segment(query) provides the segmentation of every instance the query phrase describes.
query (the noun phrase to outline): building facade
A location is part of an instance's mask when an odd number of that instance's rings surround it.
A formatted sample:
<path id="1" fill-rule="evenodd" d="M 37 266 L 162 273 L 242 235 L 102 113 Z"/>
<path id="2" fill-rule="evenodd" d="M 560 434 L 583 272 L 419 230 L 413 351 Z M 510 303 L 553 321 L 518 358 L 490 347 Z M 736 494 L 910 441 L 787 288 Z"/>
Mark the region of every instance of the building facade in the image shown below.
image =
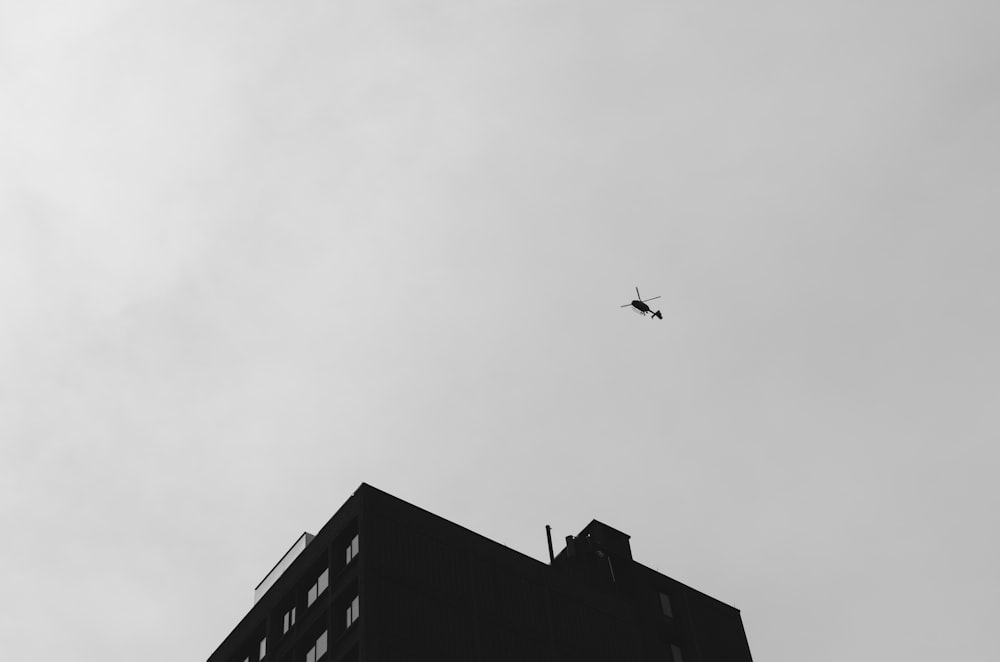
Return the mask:
<path id="1" fill-rule="evenodd" d="M 258 587 L 253 607 L 209 658 L 208 662 L 607 662 L 637 661 L 694 662 L 752 662 L 739 610 L 633 561 L 628 535 L 595 520 L 576 536 L 567 536 L 564 548 L 547 565 L 363 483 L 315 536 L 304 533 Z"/>

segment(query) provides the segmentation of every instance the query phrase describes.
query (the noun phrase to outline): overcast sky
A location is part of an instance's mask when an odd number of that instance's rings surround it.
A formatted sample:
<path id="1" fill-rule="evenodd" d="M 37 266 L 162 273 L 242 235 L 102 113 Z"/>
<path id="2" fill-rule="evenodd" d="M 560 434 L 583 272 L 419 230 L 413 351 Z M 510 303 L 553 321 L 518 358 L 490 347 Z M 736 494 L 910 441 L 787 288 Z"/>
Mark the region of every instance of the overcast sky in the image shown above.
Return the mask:
<path id="1" fill-rule="evenodd" d="M 1000 5 L 995 0 L 531 1 L 0 0 L 0 620 L 6 660 L 203 661 L 252 605 L 252 589 L 302 531 L 316 532 L 363 480 L 543 561 L 546 522 L 560 540 L 596 517 L 631 534 L 636 559 L 741 609 L 754 659 L 771 662 L 995 660 L 1000 584 L 1000 344 Z M 638 286 L 664 313 L 661 322 L 622 309 Z"/>

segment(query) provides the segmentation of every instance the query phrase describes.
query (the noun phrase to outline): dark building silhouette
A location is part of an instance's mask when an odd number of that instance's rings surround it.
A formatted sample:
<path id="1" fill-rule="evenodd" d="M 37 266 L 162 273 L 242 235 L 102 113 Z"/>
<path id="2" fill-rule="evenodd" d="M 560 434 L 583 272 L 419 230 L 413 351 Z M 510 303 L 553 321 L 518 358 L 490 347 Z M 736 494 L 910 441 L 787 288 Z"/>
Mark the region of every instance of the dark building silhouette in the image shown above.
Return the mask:
<path id="1" fill-rule="evenodd" d="M 615 662 L 646 661 L 687 662 L 751 662 L 751 654 L 738 610 L 632 560 L 629 536 L 594 519 L 578 536 L 567 536 L 565 548 L 547 565 L 363 483 L 315 536 L 304 533 L 258 587 L 253 607 L 209 658 L 208 662 Z"/>

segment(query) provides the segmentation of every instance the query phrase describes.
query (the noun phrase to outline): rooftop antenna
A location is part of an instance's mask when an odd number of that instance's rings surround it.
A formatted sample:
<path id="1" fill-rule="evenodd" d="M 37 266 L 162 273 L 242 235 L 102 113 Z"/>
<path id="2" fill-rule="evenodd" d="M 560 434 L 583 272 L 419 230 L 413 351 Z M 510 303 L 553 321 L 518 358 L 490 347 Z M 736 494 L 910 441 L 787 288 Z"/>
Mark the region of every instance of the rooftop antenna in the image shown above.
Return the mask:
<path id="1" fill-rule="evenodd" d="M 554 553 L 553 548 L 552 537 L 551 533 L 552 527 L 549 525 L 545 525 L 547 538 L 548 549 L 550 560 L 550 566 L 554 561 Z"/>

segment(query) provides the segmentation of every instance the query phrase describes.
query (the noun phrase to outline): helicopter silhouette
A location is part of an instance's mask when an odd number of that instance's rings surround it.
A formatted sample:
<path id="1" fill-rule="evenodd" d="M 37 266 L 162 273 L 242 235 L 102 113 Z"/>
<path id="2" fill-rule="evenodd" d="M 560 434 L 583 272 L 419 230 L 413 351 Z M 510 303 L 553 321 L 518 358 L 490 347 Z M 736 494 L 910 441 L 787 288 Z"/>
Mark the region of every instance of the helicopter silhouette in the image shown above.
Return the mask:
<path id="1" fill-rule="evenodd" d="M 647 304 L 646 302 L 660 298 L 660 295 L 643 301 L 639 292 L 638 287 L 636 287 L 637 299 L 628 304 L 623 305 L 620 307 L 632 307 L 643 316 L 652 312 L 652 317 L 662 319 L 662 315 L 660 311 L 653 312 Z"/>

